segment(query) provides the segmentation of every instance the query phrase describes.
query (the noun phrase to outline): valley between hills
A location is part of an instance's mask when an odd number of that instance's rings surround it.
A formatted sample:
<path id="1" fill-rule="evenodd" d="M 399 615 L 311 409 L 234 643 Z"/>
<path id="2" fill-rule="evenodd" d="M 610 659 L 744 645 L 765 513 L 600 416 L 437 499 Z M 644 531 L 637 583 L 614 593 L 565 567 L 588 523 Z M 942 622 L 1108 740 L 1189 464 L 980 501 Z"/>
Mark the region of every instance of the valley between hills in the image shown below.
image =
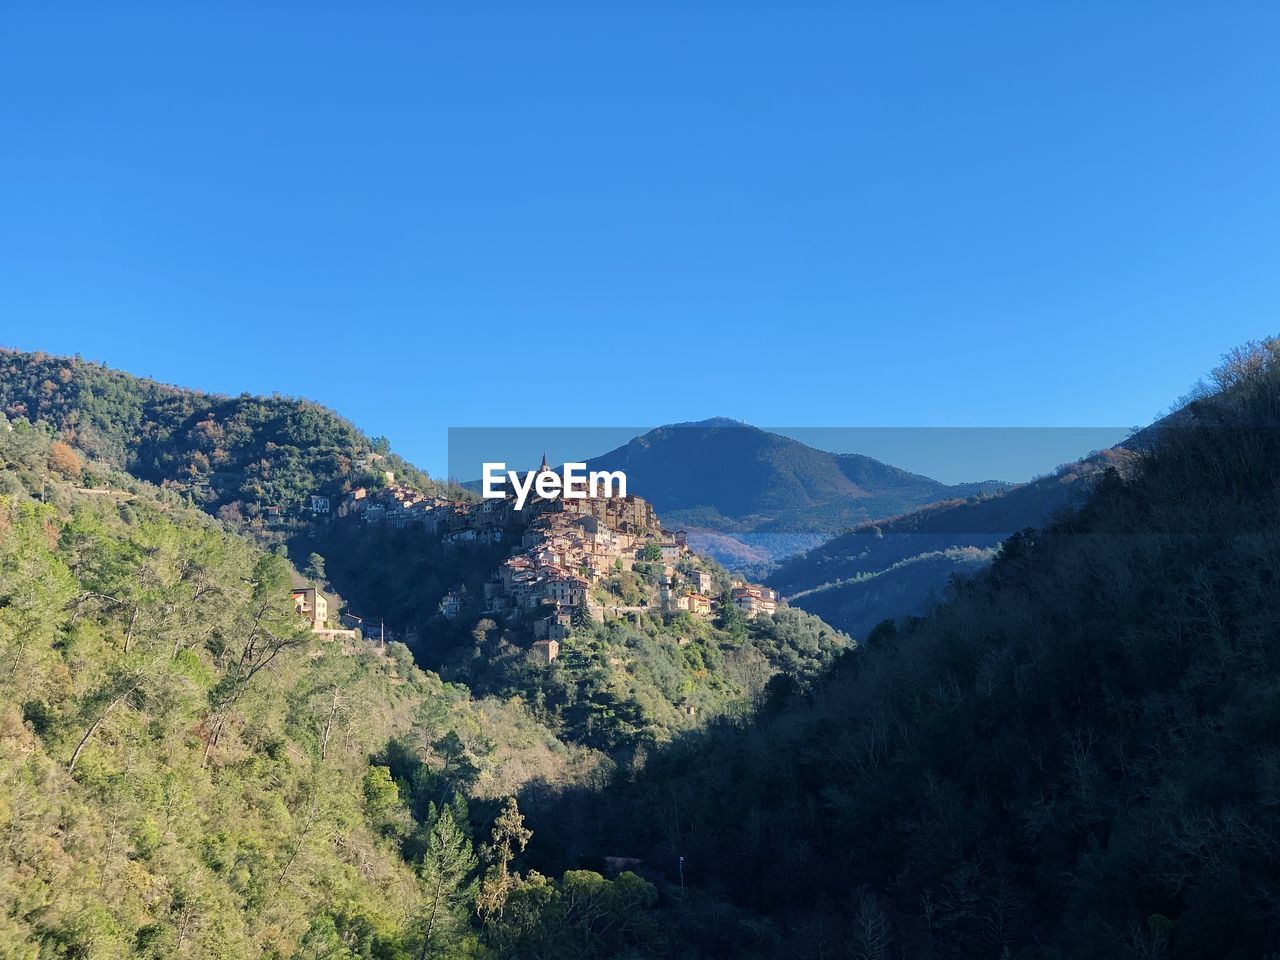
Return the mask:
<path id="1" fill-rule="evenodd" d="M 523 511 L 433 479 L 329 409 L 295 398 L 214 395 L 156 383 L 75 358 L 0 352 L 0 826 L 7 843 L 0 879 L 0 955 L 18 957 L 806 957 L 821 954 L 1033 957 L 1260 955 L 1280 932 L 1265 904 L 1274 884 L 1272 687 L 1278 682 L 1269 589 L 1278 377 L 1274 340 L 1234 353 L 1172 419 L 1028 484 L 942 484 L 860 456 L 829 454 L 729 420 L 662 427 L 590 462 L 592 469 L 625 469 L 635 493 L 622 499 L 536 501 Z M 724 537 L 792 531 L 820 538 L 803 553 L 733 570 L 701 552 L 691 528 Z M 715 487 L 726 463 L 741 463 L 732 489 Z"/>

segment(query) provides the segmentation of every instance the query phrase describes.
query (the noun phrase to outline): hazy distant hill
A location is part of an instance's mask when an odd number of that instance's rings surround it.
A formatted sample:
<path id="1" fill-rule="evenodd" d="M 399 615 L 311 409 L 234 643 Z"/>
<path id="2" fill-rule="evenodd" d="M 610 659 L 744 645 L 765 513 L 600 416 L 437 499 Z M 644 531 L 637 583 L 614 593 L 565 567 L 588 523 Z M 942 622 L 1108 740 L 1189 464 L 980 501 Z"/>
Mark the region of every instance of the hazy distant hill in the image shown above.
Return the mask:
<path id="1" fill-rule="evenodd" d="M 790 598 L 790 602 L 859 637 L 885 618 L 921 613 L 930 599 L 940 596 L 954 573 L 972 573 L 991 558 L 995 547 L 1016 531 L 1041 525 L 1060 510 L 1079 503 L 1108 466 L 1122 465 L 1132 455 L 1125 445 L 1060 468 L 1056 473 L 982 499 L 943 501 L 888 520 L 865 523 L 802 554 L 782 561 L 769 575 L 767 582 Z"/>
<path id="2" fill-rule="evenodd" d="M 966 497 L 1002 489 L 1009 485 L 995 482 L 950 485 L 856 454 L 837 454 L 815 449 L 793 439 L 731 420 L 721 418 L 659 427 L 589 462 L 590 469 L 625 470 L 631 491 L 651 501 L 667 522 L 724 534 L 756 551 L 755 559 L 794 552 L 827 535 L 869 519 L 892 516 L 938 501 Z M 731 544 L 709 540 L 706 546 L 729 564 L 743 560 Z M 739 534 L 766 534 L 770 536 L 749 538 Z"/>

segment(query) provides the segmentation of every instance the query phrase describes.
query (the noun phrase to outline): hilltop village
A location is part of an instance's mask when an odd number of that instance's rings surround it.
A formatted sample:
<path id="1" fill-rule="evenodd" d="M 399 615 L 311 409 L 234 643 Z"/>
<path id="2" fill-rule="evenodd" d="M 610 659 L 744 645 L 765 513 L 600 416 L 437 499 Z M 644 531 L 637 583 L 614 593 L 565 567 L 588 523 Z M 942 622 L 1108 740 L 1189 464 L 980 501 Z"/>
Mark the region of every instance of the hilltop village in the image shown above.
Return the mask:
<path id="1" fill-rule="evenodd" d="M 702 619 L 711 617 L 725 601 L 748 617 L 774 614 L 780 600 L 775 590 L 731 578 L 689 550 L 684 532 L 664 530 L 650 503 L 638 496 L 532 499 L 518 511 L 513 497 L 467 502 L 426 495 L 385 473 L 385 486 L 356 488 L 343 496 L 334 513 L 370 524 L 417 527 L 453 549 L 510 544 L 512 551 L 484 585 L 483 596 L 469 596 L 463 588 L 448 591 L 438 609 L 447 620 L 491 615 L 528 632 L 532 657 L 548 663 L 558 658 L 561 644 L 578 625 L 649 614 L 668 618 L 683 614 Z M 618 587 L 624 579 L 631 585 L 626 592 Z M 328 502 L 312 506 L 328 512 Z M 539 471 L 550 471 L 544 457 Z"/>

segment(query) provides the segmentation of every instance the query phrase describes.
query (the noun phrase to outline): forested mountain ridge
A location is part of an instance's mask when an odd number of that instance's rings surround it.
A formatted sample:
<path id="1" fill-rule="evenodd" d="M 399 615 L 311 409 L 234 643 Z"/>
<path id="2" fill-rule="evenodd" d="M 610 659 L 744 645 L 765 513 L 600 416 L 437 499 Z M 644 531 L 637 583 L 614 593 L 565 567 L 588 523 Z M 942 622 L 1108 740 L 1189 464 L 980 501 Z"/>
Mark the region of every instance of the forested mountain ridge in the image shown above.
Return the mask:
<path id="1" fill-rule="evenodd" d="M 0 412 L 11 418 L 46 422 L 87 455 L 115 465 L 144 480 L 179 490 L 204 509 L 236 523 L 260 521 L 271 507 L 296 516 L 302 513 L 312 495 L 334 496 L 360 483 L 377 482 L 382 470 L 391 470 L 404 480 L 434 493 L 439 486 L 391 452 L 385 440 L 372 440 L 328 408 L 306 400 L 286 397 L 224 396 L 166 385 L 76 358 L 0 350 Z"/>
<path id="2" fill-rule="evenodd" d="M 1223 392 L 1193 399 L 1174 429 L 1159 431 L 1128 473 L 1109 469 L 1081 508 L 1044 529 L 1015 535 L 988 571 L 961 583 L 950 600 L 900 629 L 885 623 L 808 694 L 780 690 L 749 726 L 728 725 L 652 758 L 645 770 L 593 805 L 598 817 L 583 833 L 649 862 L 682 866 L 686 882 L 706 894 L 691 898 L 682 925 L 707 952 L 736 957 L 971 958 L 1255 958 L 1280 952 L 1280 824 L 1275 815 L 1280 788 L 1280 613 L 1275 602 L 1280 526 L 1280 342 L 1268 341 L 1232 358 L 1216 375 Z"/>

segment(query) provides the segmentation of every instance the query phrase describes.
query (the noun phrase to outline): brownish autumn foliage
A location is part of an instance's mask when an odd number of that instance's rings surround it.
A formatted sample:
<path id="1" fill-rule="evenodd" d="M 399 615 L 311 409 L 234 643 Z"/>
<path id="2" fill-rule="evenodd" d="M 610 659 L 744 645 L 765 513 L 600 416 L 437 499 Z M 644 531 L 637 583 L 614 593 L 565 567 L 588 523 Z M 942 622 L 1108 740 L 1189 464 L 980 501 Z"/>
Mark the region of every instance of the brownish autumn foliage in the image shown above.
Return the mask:
<path id="1" fill-rule="evenodd" d="M 68 444 L 62 441 L 54 441 L 50 446 L 48 458 L 50 467 L 57 472 L 67 477 L 77 477 L 81 473 L 82 463 L 80 455 Z"/>

